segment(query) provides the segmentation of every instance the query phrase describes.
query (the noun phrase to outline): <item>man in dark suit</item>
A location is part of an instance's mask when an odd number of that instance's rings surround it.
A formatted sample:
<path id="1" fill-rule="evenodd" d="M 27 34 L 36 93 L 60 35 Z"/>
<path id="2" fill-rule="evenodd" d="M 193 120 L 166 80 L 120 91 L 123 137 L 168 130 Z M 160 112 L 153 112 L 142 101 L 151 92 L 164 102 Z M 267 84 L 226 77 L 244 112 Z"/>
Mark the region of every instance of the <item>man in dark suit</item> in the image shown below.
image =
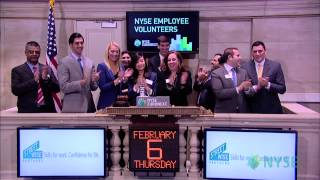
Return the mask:
<path id="1" fill-rule="evenodd" d="M 253 59 L 243 65 L 243 68 L 247 70 L 249 77 L 252 81 L 253 87 L 257 93 L 253 97 L 248 98 L 248 102 L 251 112 L 256 113 L 270 113 L 274 114 L 283 113 L 282 108 L 279 97 L 278 98 L 278 93 L 282 94 L 285 93 L 286 89 L 285 81 L 283 72 L 280 63 L 270 60 L 266 58 L 266 50 L 265 45 L 262 41 L 257 41 L 252 44 L 251 51 Z"/>
<path id="2" fill-rule="evenodd" d="M 212 79 L 211 81 L 214 93 L 216 97 L 216 103 L 215 107 L 214 112 L 225 113 L 247 113 L 248 109 L 245 98 L 245 95 L 251 95 L 255 92 L 251 87 L 251 83 L 245 70 L 240 68 L 240 59 L 241 59 L 239 51 L 237 48 L 226 48 L 223 55 L 221 58 L 221 63 L 223 63 L 222 67 L 217 69 L 212 72 Z"/>
<path id="3" fill-rule="evenodd" d="M 54 103 L 52 97 L 51 92 L 59 92 L 59 87 L 58 82 L 49 67 L 38 62 L 40 55 L 40 47 L 38 43 L 34 41 L 31 41 L 26 44 L 25 49 L 25 53 L 27 60 L 27 62 L 12 69 L 11 74 L 11 88 L 14 95 L 18 96 L 17 105 L 19 113 L 26 113 L 49 112 L 56 112 Z"/>
<path id="4" fill-rule="evenodd" d="M 201 106 L 214 112 L 215 102 L 215 97 L 213 91 L 211 80 L 211 72 L 214 70 L 219 68 L 222 54 L 218 53 L 213 56 L 213 57 L 211 61 L 211 65 L 212 65 L 211 69 L 208 69 L 208 66 L 201 66 L 199 67 L 197 75 L 195 77 L 195 82 L 193 86 L 193 89 L 198 92 L 197 101 L 197 106 Z"/>
<path id="5" fill-rule="evenodd" d="M 154 72 L 157 73 L 160 71 L 164 71 L 165 69 L 164 59 L 168 54 L 170 46 L 169 38 L 166 36 L 162 35 L 160 36 L 159 36 L 157 40 L 158 40 L 158 45 L 159 53 L 150 58 L 148 62 L 148 71 Z"/>

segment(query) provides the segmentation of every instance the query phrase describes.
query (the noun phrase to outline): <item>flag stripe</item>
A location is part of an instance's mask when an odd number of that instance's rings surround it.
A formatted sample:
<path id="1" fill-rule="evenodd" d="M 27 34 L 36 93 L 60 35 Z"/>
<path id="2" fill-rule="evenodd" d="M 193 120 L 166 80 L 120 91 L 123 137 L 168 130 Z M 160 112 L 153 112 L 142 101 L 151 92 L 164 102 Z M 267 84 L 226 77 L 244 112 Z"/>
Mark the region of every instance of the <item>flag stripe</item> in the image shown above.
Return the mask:
<path id="1" fill-rule="evenodd" d="M 54 13 L 54 6 L 55 0 L 49 0 L 49 6 L 48 25 L 48 30 L 47 49 L 46 62 L 53 72 L 53 73 L 57 80 L 57 68 L 58 64 L 56 58 L 57 53 L 56 38 L 55 26 Z M 54 101 L 55 107 L 57 112 L 61 112 L 62 106 L 60 98 L 60 93 L 51 93 Z"/>

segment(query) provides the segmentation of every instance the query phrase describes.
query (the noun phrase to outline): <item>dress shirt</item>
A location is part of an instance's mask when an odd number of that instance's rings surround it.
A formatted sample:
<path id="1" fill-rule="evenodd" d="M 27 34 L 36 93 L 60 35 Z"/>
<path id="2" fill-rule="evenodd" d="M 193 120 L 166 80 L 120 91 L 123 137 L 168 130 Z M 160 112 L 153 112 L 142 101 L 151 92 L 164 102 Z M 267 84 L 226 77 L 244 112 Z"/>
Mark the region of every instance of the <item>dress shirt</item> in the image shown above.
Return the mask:
<path id="1" fill-rule="evenodd" d="M 73 58 L 79 62 L 80 62 L 81 66 L 84 67 L 83 61 L 83 57 L 81 55 L 80 57 L 75 54 L 72 52 L 71 54 Z M 78 59 L 81 59 L 81 61 L 78 61 Z"/>
<path id="2" fill-rule="evenodd" d="M 34 67 L 37 67 L 35 68 L 39 69 L 39 64 L 37 63 L 36 65 L 30 64 L 32 63 L 27 62 L 28 66 L 31 70 L 33 73 L 34 75 L 35 71 L 34 73 Z"/>
<path id="3" fill-rule="evenodd" d="M 228 73 L 228 76 L 231 77 L 232 77 L 232 69 L 235 68 L 226 63 L 224 63 L 224 66 Z M 239 87 L 237 86 L 235 87 L 238 94 L 239 94 Z M 231 79 L 233 82 L 232 78 Z M 236 73 L 236 70 L 235 71 Z"/>
<path id="4" fill-rule="evenodd" d="M 258 68 L 259 64 L 260 64 L 262 68 L 262 75 L 263 73 L 264 67 L 265 59 L 264 59 L 259 63 L 254 60 L 256 72 L 257 72 L 257 78 L 258 76 L 258 70 L 259 66 Z M 269 91 L 271 84 L 269 81 L 268 84 L 266 87 L 266 89 L 268 89 Z M 256 92 L 257 90 L 257 85 L 254 85 L 253 87 Z"/>

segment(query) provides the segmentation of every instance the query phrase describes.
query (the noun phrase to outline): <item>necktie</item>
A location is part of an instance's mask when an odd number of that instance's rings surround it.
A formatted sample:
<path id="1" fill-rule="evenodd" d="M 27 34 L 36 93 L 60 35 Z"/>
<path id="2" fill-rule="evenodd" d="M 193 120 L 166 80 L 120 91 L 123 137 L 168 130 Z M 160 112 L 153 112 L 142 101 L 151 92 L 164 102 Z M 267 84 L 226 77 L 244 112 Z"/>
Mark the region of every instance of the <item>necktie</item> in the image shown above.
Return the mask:
<path id="1" fill-rule="evenodd" d="M 44 103 L 44 97 L 42 89 L 40 83 L 38 83 L 38 87 L 37 94 L 36 103 L 39 105 L 43 105 Z M 33 71 L 35 73 L 33 74 L 38 73 L 38 69 L 37 66 L 33 66 Z"/>
<path id="2" fill-rule="evenodd" d="M 237 77 L 236 73 L 235 68 L 233 68 L 231 69 L 232 73 L 232 79 L 234 87 L 238 86 L 237 85 Z"/>
<path id="3" fill-rule="evenodd" d="M 81 63 L 81 58 L 77 59 L 77 60 L 80 66 L 81 70 L 82 73 L 83 71 L 83 67 Z"/>
<path id="4" fill-rule="evenodd" d="M 258 73 L 257 71 L 258 78 L 261 78 L 262 77 L 263 67 L 259 62 L 258 67 Z"/>

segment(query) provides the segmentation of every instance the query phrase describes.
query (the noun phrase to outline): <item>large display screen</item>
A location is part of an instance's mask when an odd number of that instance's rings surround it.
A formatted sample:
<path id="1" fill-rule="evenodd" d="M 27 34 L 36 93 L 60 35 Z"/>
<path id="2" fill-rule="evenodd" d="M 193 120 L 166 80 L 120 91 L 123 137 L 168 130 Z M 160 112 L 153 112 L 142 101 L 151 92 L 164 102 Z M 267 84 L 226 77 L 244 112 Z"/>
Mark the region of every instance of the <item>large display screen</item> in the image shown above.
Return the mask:
<path id="1" fill-rule="evenodd" d="M 151 11 L 147 11 L 141 12 L 133 11 L 126 13 L 127 31 L 127 49 L 130 51 L 157 52 L 159 51 L 157 47 L 158 46 L 157 39 L 159 36 L 164 35 L 168 37 L 170 41 L 170 51 L 190 52 L 194 53 L 198 53 L 199 49 L 199 11 L 156 11 L 158 12 Z"/>
<path id="2" fill-rule="evenodd" d="M 67 128 L 69 129 L 61 128 L 18 128 L 17 131 L 17 166 L 18 164 L 17 171 L 18 177 L 106 177 L 105 158 L 105 130 L 102 128 Z"/>
<path id="3" fill-rule="evenodd" d="M 297 131 L 285 131 L 277 130 L 273 131 L 265 130 L 249 130 L 205 129 L 204 133 L 205 139 L 204 150 L 204 178 L 215 179 L 252 179 L 285 180 L 293 180 L 297 179 Z"/>

